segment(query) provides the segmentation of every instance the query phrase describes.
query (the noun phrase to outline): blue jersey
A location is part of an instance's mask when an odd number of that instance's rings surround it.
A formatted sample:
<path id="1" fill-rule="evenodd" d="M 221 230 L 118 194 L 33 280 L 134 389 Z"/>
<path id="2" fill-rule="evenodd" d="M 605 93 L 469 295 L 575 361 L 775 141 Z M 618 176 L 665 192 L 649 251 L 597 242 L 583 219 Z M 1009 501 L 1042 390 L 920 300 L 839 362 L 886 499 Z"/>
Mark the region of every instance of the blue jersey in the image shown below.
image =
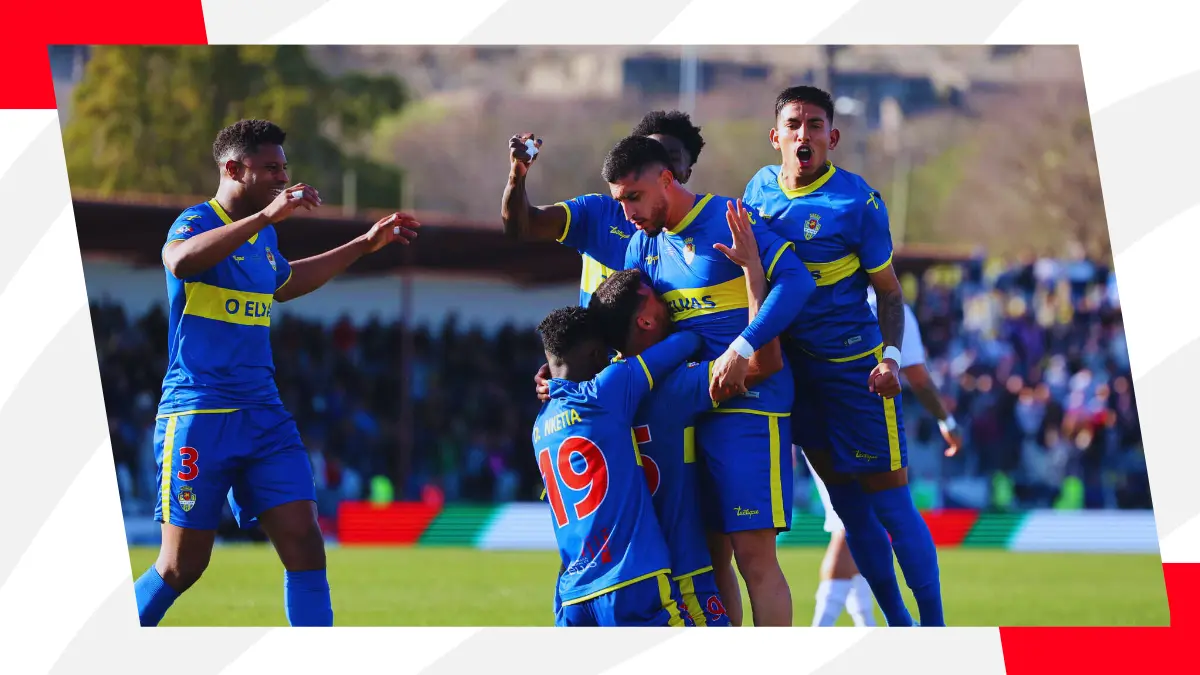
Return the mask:
<path id="1" fill-rule="evenodd" d="M 582 257 L 582 270 L 580 286 L 580 306 L 586 307 L 597 287 L 612 273 L 623 268 L 627 247 L 637 227 L 625 218 L 621 205 L 609 196 L 594 193 L 577 197 L 557 204 L 565 209 L 567 216 L 563 232 L 558 241 L 577 250 Z"/>
<path id="2" fill-rule="evenodd" d="M 580 602 L 671 570 L 670 553 L 657 520 L 632 434 L 634 414 L 657 380 L 664 378 L 696 351 L 699 341 L 693 333 L 677 333 L 633 360 L 611 364 L 593 379 L 583 383 L 552 378 L 549 395 L 534 424 L 532 436 L 536 459 L 542 476 L 564 572 L 559 577 L 559 595 L 563 605 Z"/>
<path id="3" fill-rule="evenodd" d="M 886 207 L 879 193 L 858 176 L 830 164 L 829 170 L 813 184 L 794 191 L 784 189 L 778 182 L 780 166 L 765 166 L 749 181 L 743 198 L 748 210 L 756 210 L 771 230 L 794 244 L 797 253 L 813 277 L 817 288 L 789 332 L 800 348 L 814 356 L 825 359 L 843 359 L 870 353 L 883 342 L 877 320 L 867 302 L 868 274 L 886 268 L 892 259 L 893 250 Z"/>
<path id="4" fill-rule="evenodd" d="M 635 418 L 634 434 L 657 516 L 670 550 L 673 575 L 676 579 L 695 575 L 712 569 L 700 504 L 694 426 L 698 417 L 716 407 L 708 391 L 712 361 L 683 365 L 663 379 L 641 405 Z"/>
<path id="5" fill-rule="evenodd" d="M 168 361 L 158 412 L 162 414 L 200 410 L 230 410 L 282 404 L 275 381 L 270 338 L 270 324 L 274 293 L 290 279 L 291 267 L 279 252 L 274 227 L 267 226 L 218 264 L 194 277 L 178 279 L 166 271 L 169 308 Z M 186 209 L 170 228 L 164 248 L 232 222 L 215 199 Z"/>
<path id="6" fill-rule="evenodd" d="M 712 246 L 718 242 L 731 246 L 732 240 L 726 219 L 727 198 L 707 195 L 699 198 L 694 208 L 673 230 L 664 230 L 653 238 L 640 231 L 634 234 L 626 254 L 625 268 L 638 268 L 655 292 L 666 302 L 673 322 L 681 329 L 696 332 L 702 339 L 701 359 L 717 359 L 739 335 L 744 335 L 749 326 L 764 325 L 770 312 L 770 298 L 760 309 L 753 323 L 748 320 L 749 303 L 744 270 Z M 781 272 L 786 271 L 800 286 L 787 287 L 777 282 L 779 294 L 771 294 L 791 305 L 781 305 L 783 320 L 777 331 L 760 342 L 766 343 L 790 324 L 811 290 L 812 280 L 802 273 L 799 262 L 788 250 L 791 243 L 765 229 L 756 227 L 755 235 L 767 280 L 781 281 Z M 785 371 L 776 374 L 748 393 L 726 402 L 722 409 L 745 409 L 762 412 L 790 413 L 792 402 L 791 376 Z M 763 346 L 750 341 L 754 349 Z M 775 321 L 779 321 L 780 313 L 776 312 Z"/>

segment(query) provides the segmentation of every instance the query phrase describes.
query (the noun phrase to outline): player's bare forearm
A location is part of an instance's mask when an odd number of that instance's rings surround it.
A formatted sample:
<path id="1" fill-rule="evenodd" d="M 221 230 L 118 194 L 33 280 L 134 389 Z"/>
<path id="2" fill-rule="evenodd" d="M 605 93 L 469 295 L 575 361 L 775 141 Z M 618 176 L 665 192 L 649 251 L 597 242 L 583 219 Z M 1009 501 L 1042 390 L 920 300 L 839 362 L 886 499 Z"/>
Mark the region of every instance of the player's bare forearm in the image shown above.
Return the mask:
<path id="1" fill-rule="evenodd" d="M 908 383 L 910 389 L 924 408 L 938 420 L 945 420 L 949 415 L 945 408 L 938 390 L 923 363 L 905 367 L 902 371 Z"/>
<path id="2" fill-rule="evenodd" d="M 870 275 L 870 280 L 875 291 L 877 300 L 877 311 L 878 321 L 885 345 L 900 348 L 903 342 L 905 320 L 903 290 L 893 268 L 889 263 L 887 267 Z"/>
<path id="3" fill-rule="evenodd" d="M 291 262 L 291 278 L 273 295 L 276 301 L 283 302 L 303 296 L 316 290 L 341 273 L 371 249 L 365 235 L 339 247 L 311 257 Z"/>
<path id="4" fill-rule="evenodd" d="M 185 279 L 203 273 L 231 255 L 239 247 L 269 224 L 267 219 L 261 212 L 225 226 L 206 231 L 184 240 L 169 244 L 163 251 L 163 261 L 169 272 L 178 279 Z"/>
<path id="5" fill-rule="evenodd" d="M 774 338 L 754 352 L 750 360 L 746 381 L 747 388 L 756 386 L 781 370 L 783 366 L 782 350 L 778 338 Z M 765 274 L 760 258 L 756 256 L 750 256 L 748 264 L 744 267 L 747 289 L 749 320 L 752 322 L 766 299 L 768 292 Z"/>
<path id="6" fill-rule="evenodd" d="M 526 176 L 510 173 L 504 194 L 501 215 L 504 233 L 510 238 L 537 241 L 554 241 L 560 237 L 566 222 L 566 211 L 558 205 L 545 206 L 534 206 L 529 201 L 525 185 Z"/>

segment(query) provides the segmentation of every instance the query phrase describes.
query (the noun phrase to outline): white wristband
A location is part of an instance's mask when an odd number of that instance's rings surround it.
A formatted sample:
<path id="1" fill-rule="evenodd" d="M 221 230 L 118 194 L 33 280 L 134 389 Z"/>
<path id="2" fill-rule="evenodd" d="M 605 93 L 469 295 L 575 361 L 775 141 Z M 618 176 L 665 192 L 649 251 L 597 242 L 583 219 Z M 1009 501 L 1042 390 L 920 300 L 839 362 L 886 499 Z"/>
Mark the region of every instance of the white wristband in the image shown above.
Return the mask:
<path id="1" fill-rule="evenodd" d="M 901 351 L 896 346 L 889 345 L 884 349 L 882 358 L 885 360 L 894 360 L 898 367 L 902 366 L 901 357 Z"/>
<path id="2" fill-rule="evenodd" d="M 748 359 L 752 357 L 754 350 L 748 341 L 743 337 L 739 335 L 729 347 L 744 358 Z"/>
<path id="3" fill-rule="evenodd" d="M 950 433 L 956 430 L 958 425 L 953 415 L 949 415 L 945 420 L 940 420 L 938 423 L 939 427 L 943 432 Z"/>

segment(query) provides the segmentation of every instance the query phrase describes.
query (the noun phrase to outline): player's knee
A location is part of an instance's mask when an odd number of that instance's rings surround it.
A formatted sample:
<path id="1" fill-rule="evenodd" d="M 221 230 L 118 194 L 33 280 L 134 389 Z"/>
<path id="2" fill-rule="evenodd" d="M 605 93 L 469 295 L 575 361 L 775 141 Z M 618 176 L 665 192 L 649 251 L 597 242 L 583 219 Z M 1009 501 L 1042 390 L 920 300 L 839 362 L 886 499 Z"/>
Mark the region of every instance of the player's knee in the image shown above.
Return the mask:
<path id="1" fill-rule="evenodd" d="M 176 555 L 160 555 L 155 567 L 165 583 L 178 593 L 186 591 L 200 579 L 209 564 L 210 556 L 203 555 L 180 556 Z"/>
<path id="2" fill-rule="evenodd" d="M 907 468 L 883 472 L 863 474 L 857 478 L 865 493 L 874 493 L 901 487 L 908 486 Z"/>
<path id="3" fill-rule="evenodd" d="M 774 530 L 761 530 L 757 531 L 735 533 L 731 537 L 732 545 L 738 568 L 748 585 L 769 581 L 782 574 L 778 562 Z"/>

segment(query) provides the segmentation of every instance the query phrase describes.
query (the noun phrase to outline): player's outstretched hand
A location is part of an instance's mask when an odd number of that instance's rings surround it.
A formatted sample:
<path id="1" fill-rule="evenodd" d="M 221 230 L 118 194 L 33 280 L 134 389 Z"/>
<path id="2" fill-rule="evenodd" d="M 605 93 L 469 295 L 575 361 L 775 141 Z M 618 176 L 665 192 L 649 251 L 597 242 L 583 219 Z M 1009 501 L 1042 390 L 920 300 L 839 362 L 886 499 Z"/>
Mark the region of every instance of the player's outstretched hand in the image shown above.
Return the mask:
<path id="1" fill-rule="evenodd" d="M 710 383 L 710 397 L 715 401 L 720 402 L 734 396 L 743 394 L 747 392 L 745 382 L 749 369 L 749 360 L 741 356 L 730 347 L 713 365 L 712 376 Z"/>
<path id="2" fill-rule="evenodd" d="M 535 388 L 536 393 L 539 400 L 544 402 L 550 400 L 549 393 L 549 382 L 550 372 L 548 364 L 543 364 L 534 376 Z"/>
<path id="3" fill-rule="evenodd" d="M 761 264 L 756 241 L 747 211 L 740 199 L 735 202 L 727 202 L 727 209 L 726 218 L 732 237 L 732 248 L 716 242 L 713 247 L 722 253 L 731 261 L 744 269 L 755 262 Z"/>
<path id="4" fill-rule="evenodd" d="M 368 252 L 373 253 L 390 244 L 396 242 L 407 245 L 416 238 L 420 223 L 410 215 L 402 213 L 393 213 L 381 219 L 375 223 L 366 235 L 366 239 L 369 245 Z"/>
<path id="5" fill-rule="evenodd" d="M 893 398 L 901 393 L 901 387 L 898 374 L 899 369 L 896 363 L 890 359 L 883 359 L 872 371 L 869 378 L 869 390 L 884 398 Z"/>
<path id="6" fill-rule="evenodd" d="M 522 176 L 526 175 L 529 167 L 536 159 L 541 150 L 542 139 L 535 139 L 534 144 L 538 152 L 531 155 L 527 147 L 527 141 L 533 140 L 535 136 L 533 133 L 522 133 L 510 137 L 509 148 L 511 170 L 515 175 Z"/>
<path id="7" fill-rule="evenodd" d="M 947 444 L 944 454 L 947 457 L 954 457 L 962 447 L 962 440 L 961 433 L 958 429 L 950 430 L 942 428 L 941 433 Z"/>
<path id="8" fill-rule="evenodd" d="M 280 222 L 294 213 L 298 208 L 303 207 L 309 211 L 313 210 L 321 206 L 321 202 L 318 191 L 314 188 L 303 183 L 299 183 L 287 188 L 276 197 L 262 212 L 267 221 L 272 224 Z"/>

